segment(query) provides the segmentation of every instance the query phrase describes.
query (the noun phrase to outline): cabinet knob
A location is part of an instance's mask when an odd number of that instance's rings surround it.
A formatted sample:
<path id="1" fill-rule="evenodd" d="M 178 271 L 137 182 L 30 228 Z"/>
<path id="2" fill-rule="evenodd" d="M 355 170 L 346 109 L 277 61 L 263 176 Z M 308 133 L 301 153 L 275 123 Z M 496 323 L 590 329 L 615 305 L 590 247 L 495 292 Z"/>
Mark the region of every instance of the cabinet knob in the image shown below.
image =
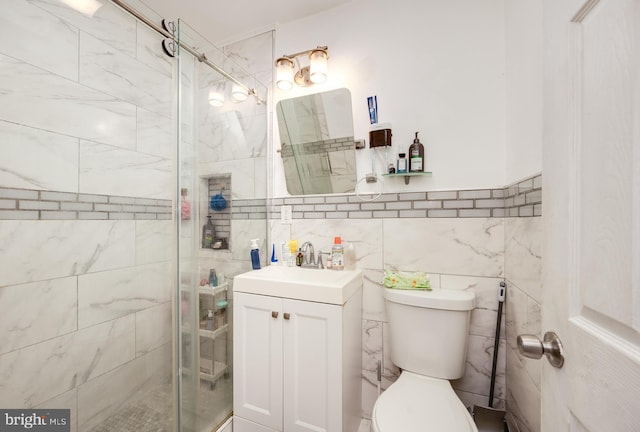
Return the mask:
<path id="1" fill-rule="evenodd" d="M 272 311 L 272 318 L 277 318 L 279 314 L 277 311 Z"/>
<path id="2" fill-rule="evenodd" d="M 284 318 L 285 320 L 289 320 L 290 318 L 290 314 L 288 313 L 284 313 Z"/>

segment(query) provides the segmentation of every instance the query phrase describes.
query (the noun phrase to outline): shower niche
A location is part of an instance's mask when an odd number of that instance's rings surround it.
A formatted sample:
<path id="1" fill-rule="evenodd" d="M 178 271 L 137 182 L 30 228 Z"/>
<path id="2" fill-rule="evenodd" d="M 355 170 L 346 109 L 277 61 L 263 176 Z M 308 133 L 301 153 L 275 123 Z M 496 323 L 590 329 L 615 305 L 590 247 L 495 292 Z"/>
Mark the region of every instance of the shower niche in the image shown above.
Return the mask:
<path id="1" fill-rule="evenodd" d="M 203 229 L 201 241 L 201 248 L 225 251 L 231 250 L 231 216 L 232 212 L 231 205 L 231 174 L 217 174 L 202 179 L 201 190 L 203 191 L 202 202 L 203 215 L 202 220 Z M 205 240 L 205 225 L 210 221 L 213 234 L 210 241 Z"/>

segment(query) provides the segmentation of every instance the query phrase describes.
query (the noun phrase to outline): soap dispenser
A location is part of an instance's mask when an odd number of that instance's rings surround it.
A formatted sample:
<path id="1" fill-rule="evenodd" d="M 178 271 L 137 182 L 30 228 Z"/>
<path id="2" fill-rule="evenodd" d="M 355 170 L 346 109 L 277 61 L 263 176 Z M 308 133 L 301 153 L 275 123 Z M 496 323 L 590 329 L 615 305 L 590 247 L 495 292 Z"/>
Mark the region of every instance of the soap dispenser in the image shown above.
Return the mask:
<path id="1" fill-rule="evenodd" d="M 415 138 L 409 149 L 410 162 L 409 167 L 409 172 L 424 172 L 424 148 L 423 144 L 419 142 L 418 136 L 418 132 L 415 133 Z"/>
<path id="2" fill-rule="evenodd" d="M 260 256 L 257 242 L 258 242 L 259 239 L 252 239 L 251 242 L 251 249 L 250 253 L 252 265 L 252 269 L 257 270 L 261 268 L 260 261 Z"/>

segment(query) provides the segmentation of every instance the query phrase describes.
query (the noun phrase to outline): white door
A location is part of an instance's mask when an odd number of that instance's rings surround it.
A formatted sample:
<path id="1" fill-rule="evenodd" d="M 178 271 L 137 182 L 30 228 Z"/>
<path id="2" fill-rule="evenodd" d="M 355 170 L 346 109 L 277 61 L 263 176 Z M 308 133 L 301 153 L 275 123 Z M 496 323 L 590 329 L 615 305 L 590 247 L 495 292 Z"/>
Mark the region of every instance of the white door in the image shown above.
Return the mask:
<path id="1" fill-rule="evenodd" d="M 342 306 L 286 299 L 283 302 L 284 321 L 283 325 L 284 341 L 284 432 L 340 432 L 342 428 L 342 318 Z"/>
<path id="2" fill-rule="evenodd" d="M 242 293 L 234 293 L 234 414 L 275 430 L 282 430 L 282 348 L 282 299 L 278 298 Z"/>
<path id="3" fill-rule="evenodd" d="M 545 79 L 543 177 L 544 205 L 543 296 L 542 331 L 556 331 L 566 350 L 563 369 L 552 368 L 543 358 L 542 403 L 542 430 L 550 432 L 562 431 L 640 431 L 640 0 L 546 0 L 544 4 L 544 25 Z"/>

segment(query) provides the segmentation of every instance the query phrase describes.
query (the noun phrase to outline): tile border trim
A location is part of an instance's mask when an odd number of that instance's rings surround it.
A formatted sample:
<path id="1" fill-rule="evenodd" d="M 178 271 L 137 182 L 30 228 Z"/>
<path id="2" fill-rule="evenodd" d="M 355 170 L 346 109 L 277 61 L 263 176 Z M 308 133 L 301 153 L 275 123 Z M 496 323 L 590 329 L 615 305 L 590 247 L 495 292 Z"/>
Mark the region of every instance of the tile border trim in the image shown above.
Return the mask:
<path id="1" fill-rule="evenodd" d="M 503 188 L 422 192 L 391 193 L 383 194 L 375 201 L 362 201 L 353 194 L 304 196 L 296 196 L 267 199 L 267 210 L 270 219 L 279 219 L 282 206 L 292 206 L 292 219 L 365 219 L 388 218 L 477 218 L 500 217 L 530 217 L 542 215 L 542 174 L 537 174 Z"/>
<path id="2" fill-rule="evenodd" d="M 503 188 L 487 189 L 394 193 L 384 194 L 374 201 L 362 201 L 353 194 L 314 196 L 296 196 L 266 199 L 231 199 L 230 211 L 232 220 L 248 220 L 279 219 L 282 205 L 292 206 L 292 219 L 364 219 L 395 218 L 478 218 L 501 217 L 536 217 L 542 215 L 542 174 L 537 174 Z M 173 215 L 172 201 L 160 199 L 11 188 L 0 188 L 0 220 L 170 220 Z"/>
<path id="3" fill-rule="evenodd" d="M 11 188 L 0 188 L 0 220 L 170 220 L 172 216 L 172 200 L 135 197 L 54 191 Z"/>

